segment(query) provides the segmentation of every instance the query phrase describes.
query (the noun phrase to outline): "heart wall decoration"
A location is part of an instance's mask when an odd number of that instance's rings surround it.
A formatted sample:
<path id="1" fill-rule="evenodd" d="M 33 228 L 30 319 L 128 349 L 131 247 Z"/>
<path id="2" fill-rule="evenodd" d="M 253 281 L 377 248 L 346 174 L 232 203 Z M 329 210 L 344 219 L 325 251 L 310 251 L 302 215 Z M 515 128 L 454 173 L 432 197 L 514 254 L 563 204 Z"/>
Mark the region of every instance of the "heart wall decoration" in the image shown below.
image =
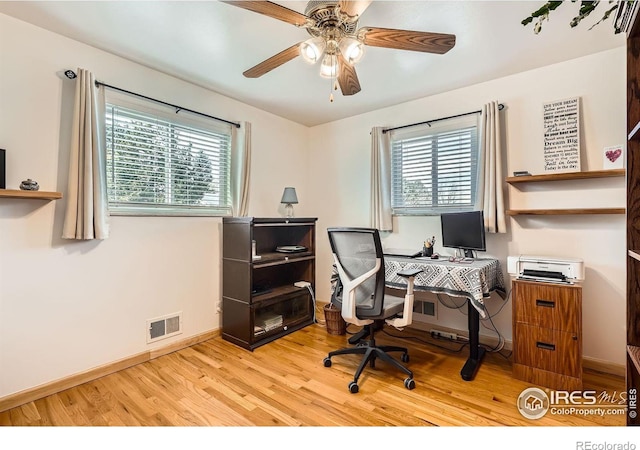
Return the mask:
<path id="1" fill-rule="evenodd" d="M 615 145 L 617 146 L 605 147 L 603 150 L 603 169 L 612 169 L 623 168 L 625 159 L 624 154 L 624 147 L 621 145 Z"/>

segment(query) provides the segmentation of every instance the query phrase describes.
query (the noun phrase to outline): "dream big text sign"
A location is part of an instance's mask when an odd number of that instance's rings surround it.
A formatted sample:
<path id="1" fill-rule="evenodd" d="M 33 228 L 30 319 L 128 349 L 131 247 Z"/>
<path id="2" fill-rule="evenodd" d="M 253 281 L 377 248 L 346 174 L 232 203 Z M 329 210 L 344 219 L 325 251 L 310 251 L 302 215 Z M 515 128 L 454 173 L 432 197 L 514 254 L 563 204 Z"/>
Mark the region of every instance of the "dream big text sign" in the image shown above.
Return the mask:
<path id="1" fill-rule="evenodd" d="M 544 172 L 571 172 L 580 171 L 580 141 L 579 118 L 579 97 L 546 103 L 543 105 L 544 113 Z"/>

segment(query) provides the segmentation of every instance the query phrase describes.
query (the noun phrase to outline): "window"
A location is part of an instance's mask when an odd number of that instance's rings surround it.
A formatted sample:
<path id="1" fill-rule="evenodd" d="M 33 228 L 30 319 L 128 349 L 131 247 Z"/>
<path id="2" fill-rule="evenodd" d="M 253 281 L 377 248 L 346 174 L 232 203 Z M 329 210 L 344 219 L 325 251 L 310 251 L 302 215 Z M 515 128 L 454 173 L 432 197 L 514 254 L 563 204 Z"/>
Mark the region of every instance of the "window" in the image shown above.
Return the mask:
<path id="1" fill-rule="evenodd" d="M 478 132 L 478 115 L 457 118 L 422 126 L 418 129 L 392 131 L 391 139 L 392 195 L 392 212 L 397 215 L 426 215 L 457 211 L 469 211 L 477 208 L 477 197 L 479 173 L 478 164 L 479 157 Z"/>
<path id="2" fill-rule="evenodd" d="M 109 95 L 106 106 L 106 150 L 108 199 L 110 212 L 117 214 L 152 215 L 222 215 L 231 213 L 229 170 L 230 162 L 231 128 L 211 121 L 195 119 L 176 114 L 174 110 L 146 102 L 122 98 L 118 95 Z"/>

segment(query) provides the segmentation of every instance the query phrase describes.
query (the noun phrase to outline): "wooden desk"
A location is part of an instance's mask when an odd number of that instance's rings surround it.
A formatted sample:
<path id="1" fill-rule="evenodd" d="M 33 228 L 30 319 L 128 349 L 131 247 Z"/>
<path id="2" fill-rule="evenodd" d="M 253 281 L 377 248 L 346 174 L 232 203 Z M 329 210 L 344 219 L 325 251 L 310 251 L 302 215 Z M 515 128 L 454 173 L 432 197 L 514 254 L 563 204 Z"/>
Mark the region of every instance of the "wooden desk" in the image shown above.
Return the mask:
<path id="1" fill-rule="evenodd" d="M 506 296 L 505 285 L 500 263 L 497 259 L 477 259 L 472 262 L 451 262 L 447 259 L 411 258 L 385 256 L 386 282 L 387 287 L 404 289 L 406 282 L 400 277 L 394 274 L 403 269 L 419 269 L 423 271 L 415 277 L 414 290 L 442 293 L 467 299 L 470 354 L 461 371 L 461 377 L 466 381 L 472 381 L 485 355 L 485 349 L 479 346 L 479 340 L 480 316 L 485 319 L 488 315 L 484 305 L 484 299 L 490 296 L 492 291 L 496 291 L 504 300 Z"/>

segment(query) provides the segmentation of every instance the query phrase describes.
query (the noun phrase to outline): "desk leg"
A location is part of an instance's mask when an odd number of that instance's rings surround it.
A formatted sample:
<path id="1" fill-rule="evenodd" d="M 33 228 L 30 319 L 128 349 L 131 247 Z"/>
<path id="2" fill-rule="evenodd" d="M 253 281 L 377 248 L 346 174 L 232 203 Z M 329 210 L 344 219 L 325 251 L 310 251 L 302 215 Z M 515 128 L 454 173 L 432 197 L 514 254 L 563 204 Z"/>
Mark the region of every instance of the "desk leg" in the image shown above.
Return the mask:
<path id="1" fill-rule="evenodd" d="M 468 311 L 468 325 L 469 335 L 470 355 L 461 371 L 461 376 L 463 380 L 470 381 L 474 378 L 485 354 L 485 349 L 479 346 L 479 322 L 480 320 L 479 313 L 473 305 L 471 301 L 467 299 Z"/>

